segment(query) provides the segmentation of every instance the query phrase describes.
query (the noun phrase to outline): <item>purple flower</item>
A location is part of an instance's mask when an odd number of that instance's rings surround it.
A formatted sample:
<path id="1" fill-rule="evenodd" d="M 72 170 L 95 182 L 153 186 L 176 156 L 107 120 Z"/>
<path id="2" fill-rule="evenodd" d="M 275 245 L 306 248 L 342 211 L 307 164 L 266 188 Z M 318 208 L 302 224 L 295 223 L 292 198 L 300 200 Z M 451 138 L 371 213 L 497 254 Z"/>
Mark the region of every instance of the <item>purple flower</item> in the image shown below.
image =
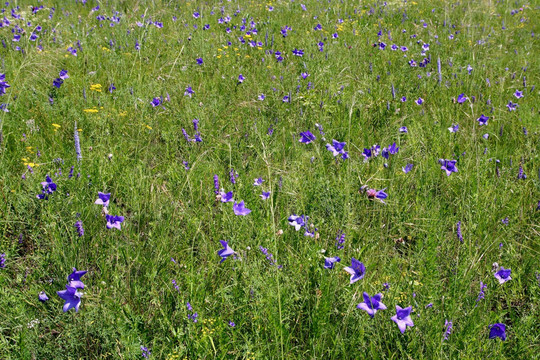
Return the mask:
<path id="1" fill-rule="evenodd" d="M 414 324 L 410 316 L 411 310 L 412 312 L 412 307 L 410 306 L 404 309 L 403 310 L 400 306 L 396 305 L 396 315 L 395 315 L 390 319 L 393 321 L 398 325 L 398 327 L 402 334 L 405 332 L 407 326 L 411 327 L 415 325 Z"/>
<path id="2" fill-rule="evenodd" d="M 226 193 L 224 192 L 220 192 L 221 201 L 222 203 L 233 202 L 233 192 L 231 191 Z"/>
<path id="3" fill-rule="evenodd" d="M 108 88 L 108 91 L 112 94 L 115 89 L 116 91 L 116 86 L 115 88 L 114 83 L 111 83 Z"/>
<path id="4" fill-rule="evenodd" d="M 343 269 L 351 275 L 350 280 L 350 284 L 352 284 L 357 281 L 363 278 L 365 274 L 365 265 L 361 262 L 354 258 L 352 258 L 351 261 L 351 267 L 346 267 Z"/>
<path id="5" fill-rule="evenodd" d="M 254 181 L 253 187 L 254 186 L 258 186 L 263 185 L 261 184 L 265 181 L 260 177 L 258 179 L 257 177 Z"/>
<path id="6" fill-rule="evenodd" d="M 443 341 L 448 339 L 452 331 L 453 325 L 452 321 L 447 321 L 445 318 L 445 326 L 446 328 Z"/>
<path id="7" fill-rule="evenodd" d="M 476 120 L 478 121 L 480 126 L 485 125 L 487 125 L 489 118 L 490 117 L 488 117 L 483 114 L 481 114 L 481 116 Z"/>
<path id="8" fill-rule="evenodd" d="M 184 93 L 184 96 L 189 96 L 191 98 L 193 93 L 195 93 L 192 88 L 191 86 L 187 86 Z"/>
<path id="9" fill-rule="evenodd" d="M 45 302 L 49 299 L 45 292 L 43 291 L 41 291 L 38 296 L 38 299 L 39 301 L 44 303 Z"/>
<path id="10" fill-rule="evenodd" d="M 59 89 L 63 83 L 64 82 L 63 79 L 59 78 L 55 78 L 57 79 L 53 80 L 53 86 Z"/>
<path id="11" fill-rule="evenodd" d="M 86 271 L 77 271 L 76 268 L 72 268 L 72 273 L 68 275 L 67 279 L 68 283 L 69 286 L 78 289 L 84 289 L 84 285 L 80 279 L 83 276 L 88 272 Z"/>
<path id="12" fill-rule="evenodd" d="M 296 56 L 302 57 L 304 54 L 304 50 L 300 49 L 296 49 L 296 48 L 291 52 Z"/>
<path id="13" fill-rule="evenodd" d="M 399 128 L 400 133 L 408 133 L 408 128 L 405 126 Z"/>
<path id="14" fill-rule="evenodd" d="M 157 97 L 156 97 L 151 101 L 151 105 L 154 107 L 156 107 L 160 105 L 161 103 L 161 98 Z"/>
<path id="15" fill-rule="evenodd" d="M 500 323 L 497 323 L 489 325 L 490 329 L 489 339 L 493 339 L 497 337 L 501 338 L 502 342 L 506 340 L 506 328 L 505 324 Z"/>
<path id="16" fill-rule="evenodd" d="M 457 124 L 452 124 L 452 126 L 447 129 L 452 133 L 454 133 L 458 132 L 459 128 L 459 125 Z"/>
<path id="17" fill-rule="evenodd" d="M 310 131 L 300 132 L 300 137 L 299 142 L 306 144 L 308 144 L 315 140 L 316 138 Z"/>
<path id="18" fill-rule="evenodd" d="M 0 269 L 6 268 L 5 267 L 6 255 L 7 254 L 3 253 L 1 254 L 0 255 Z"/>
<path id="19" fill-rule="evenodd" d="M 42 188 L 42 194 L 36 195 L 37 198 L 47 200 L 48 198 L 48 194 L 50 194 L 57 190 L 57 186 L 47 174 L 45 182 L 41 182 Z"/>
<path id="20" fill-rule="evenodd" d="M 456 166 L 457 160 L 442 160 L 441 165 L 442 163 L 441 169 L 444 170 L 445 170 L 447 176 L 449 176 L 454 172 L 458 172 L 458 170 Z"/>
<path id="21" fill-rule="evenodd" d="M 348 153 L 344 151 L 344 148 L 346 144 L 346 142 L 340 142 L 334 139 L 332 140 L 333 144 L 334 145 L 326 144 L 326 146 L 327 150 L 331 151 L 334 157 L 335 157 L 340 154 L 343 156 L 340 156 L 344 159 L 348 158 Z"/>
<path id="22" fill-rule="evenodd" d="M 521 180 L 523 180 L 527 178 L 526 173 L 525 175 L 523 169 L 522 165 L 520 165 L 517 178 Z"/>
<path id="23" fill-rule="evenodd" d="M 58 291 L 57 293 L 59 297 L 66 301 L 63 307 L 63 312 L 69 311 L 69 309 L 74 308 L 78 313 L 80 305 L 82 293 L 77 291 L 77 289 L 69 285 L 66 285 L 66 290 Z"/>
<path id="24" fill-rule="evenodd" d="M 456 226 L 457 230 L 456 229 L 457 236 L 459 240 L 459 241 L 463 243 L 463 238 L 461 228 L 461 221 L 458 221 Z"/>
<path id="25" fill-rule="evenodd" d="M 406 166 L 402 168 L 402 171 L 405 173 L 407 173 L 411 171 L 413 167 L 413 164 L 407 164 Z"/>
<path id="26" fill-rule="evenodd" d="M 387 198 L 388 195 L 384 192 L 385 189 L 380 190 L 378 191 L 374 189 L 367 189 L 366 192 L 368 199 L 372 200 L 376 198 L 380 200 L 383 204 L 384 202 L 383 200 Z M 361 188 L 361 190 L 363 190 L 367 188 L 367 186 Z"/>
<path id="27" fill-rule="evenodd" d="M 514 94 L 514 96 L 518 99 L 522 98 L 523 96 L 523 92 L 519 91 L 520 90 L 516 90 Z"/>
<path id="28" fill-rule="evenodd" d="M 203 63 L 204 63 L 202 58 L 198 58 L 196 59 L 197 65 L 203 65 Z"/>
<path id="29" fill-rule="evenodd" d="M 464 93 L 463 93 L 458 96 L 457 101 L 460 105 L 461 104 L 468 100 L 467 95 L 466 97 Z"/>
<path id="30" fill-rule="evenodd" d="M 95 202 L 95 204 L 102 205 L 106 208 L 109 204 L 110 197 L 111 193 L 106 193 L 98 192 L 98 198 Z"/>
<path id="31" fill-rule="evenodd" d="M 288 218 L 289 225 L 294 226 L 296 231 L 299 231 L 301 227 L 306 226 L 306 219 L 305 215 L 298 216 L 294 214 Z"/>
<path id="32" fill-rule="evenodd" d="M 505 269 L 501 266 L 500 270 L 496 272 L 494 276 L 498 280 L 500 284 L 502 284 L 512 279 L 510 275 L 511 275 L 511 270 L 509 269 Z"/>
<path id="33" fill-rule="evenodd" d="M 336 262 L 340 262 L 341 260 L 340 258 L 336 256 L 337 257 L 330 257 L 332 258 L 325 257 L 325 261 L 324 268 L 329 269 L 333 269 Z"/>
<path id="34" fill-rule="evenodd" d="M 220 242 L 223 247 L 224 248 L 218 251 L 218 255 L 222 258 L 220 262 L 221 263 L 225 261 L 227 257 L 235 253 L 233 249 L 229 247 L 228 242 L 223 240 L 220 240 Z"/>
<path id="35" fill-rule="evenodd" d="M 106 226 L 108 229 L 115 228 L 119 230 L 121 230 L 121 223 L 124 222 L 124 217 L 122 216 L 120 216 L 106 215 L 107 224 Z"/>
<path id="36" fill-rule="evenodd" d="M 68 78 L 70 77 L 67 75 L 68 71 L 63 69 L 62 69 L 59 74 L 59 78 L 63 80 L 67 79 Z"/>
<path id="37" fill-rule="evenodd" d="M 242 82 L 246 79 L 245 78 L 241 73 L 238 77 L 238 83 L 244 83 Z"/>
<path id="38" fill-rule="evenodd" d="M 247 215 L 252 211 L 244 206 L 244 201 L 242 201 L 239 203 L 235 202 L 233 206 L 233 210 L 235 215 L 239 216 L 243 216 Z"/>
<path id="39" fill-rule="evenodd" d="M 518 106 L 518 104 L 516 103 L 512 103 L 512 101 L 508 101 L 510 102 L 506 105 L 509 111 L 515 111 Z"/>
<path id="40" fill-rule="evenodd" d="M 267 200 L 270 196 L 270 192 L 264 192 L 264 190 L 260 196 L 262 199 L 263 200 Z"/>
<path id="41" fill-rule="evenodd" d="M 140 347 L 141 351 L 141 354 L 143 358 L 149 358 L 151 354 L 150 350 L 148 348 L 141 345 Z"/>
<path id="42" fill-rule="evenodd" d="M 363 294 L 364 302 L 357 304 L 357 308 L 364 310 L 369 314 L 372 319 L 377 311 L 378 310 L 384 310 L 388 308 L 381 302 L 382 297 L 381 293 L 377 294 L 372 297 L 370 297 L 365 291 Z"/>
<path id="43" fill-rule="evenodd" d="M 84 234 L 84 230 L 81 219 L 74 224 L 74 226 L 76 229 L 79 237 L 82 237 Z"/>
<path id="44" fill-rule="evenodd" d="M 420 96 L 415 102 L 417 105 L 422 105 L 424 101 Z"/>
<path id="45" fill-rule="evenodd" d="M 258 97 L 259 102 L 260 101 L 263 101 L 265 98 L 266 97 L 265 94 L 261 93 Z"/>

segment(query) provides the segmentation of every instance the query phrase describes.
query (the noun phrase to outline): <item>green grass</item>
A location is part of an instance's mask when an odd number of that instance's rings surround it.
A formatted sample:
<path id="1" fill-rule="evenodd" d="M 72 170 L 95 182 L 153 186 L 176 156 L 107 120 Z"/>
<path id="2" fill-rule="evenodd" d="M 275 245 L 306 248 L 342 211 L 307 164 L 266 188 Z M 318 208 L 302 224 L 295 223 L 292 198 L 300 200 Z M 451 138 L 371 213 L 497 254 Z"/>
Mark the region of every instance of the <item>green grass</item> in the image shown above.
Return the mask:
<path id="1" fill-rule="evenodd" d="M 270 3 L 248 2 L 172 2 L 160 1 L 108 2 L 95 12 L 90 9 L 96 5 L 57 0 L 44 2 L 45 8 L 33 16 L 29 8 L 38 2 L 17 1 L 25 21 L 11 18 L 11 4 L 5 14 L 12 24 L 0 29 L 2 70 L 11 86 L 0 99 L 10 111 L 0 113 L 0 253 L 6 253 L 5 268 L 0 270 L 0 359 L 142 359 L 141 346 L 149 347 L 154 359 L 536 359 L 540 345 L 540 230 L 539 89 L 539 4 L 486 1 L 443 2 L 439 1 L 357 3 L 350 1 L 283 1 Z M 62 312 L 63 301 L 55 294 L 64 288 L 71 267 L 87 271 L 80 312 Z M 234 215 L 231 203 L 220 203 L 214 192 L 215 173 L 225 191 L 231 191 L 253 211 L 245 217 Z M 106 228 L 100 205 L 94 205 L 98 191 L 111 192 L 109 214 L 126 216 L 121 231 Z M 372 295 L 381 292 L 387 308 L 372 319 L 357 307 L 364 291 Z M 414 326 L 401 334 L 391 318 L 397 306 L 412 306 Z M 290 214 L 306 214 L 317 231 L 312 239 L 287 224 Z M 399 154 L 365 160 L 361 151 L 378 143 L 382 148 L 397 142 Z M 351 285 L 344 269 L 354 256 L 366 265 L 366 277 Z M 350 159 L 337 161 L 324 146 L 332 140 L 346 141 Z M 36 198 L 48 173 L 59 187 L 46 201 Z M 370 200 L 358 190 L 364 185 L 387 192 L 386 204 Z M 253 19 L 259 32 L 250 39 L 264 43 L 260 49 L 239 42 Z M 492 270 L 494 262 L 512 270 L 512 280 L 500 286 Z M 500 322 L 507 325 L 507 340 L 489 339 L 489 325 Z M 203 143 L 185 142 L 182 128 L 193 138 L 192 119 L 197 118 Z M 457 159 L 458 172 L 446 177 L 437 160 Z M 220 264 L 220 240 L 227 240 L 237 254 Z M 73 134 L 77 122 L 83 158 L 77 162 Z M 324 256 L 339 256 L 341 260 L 332 271 L 324 268 Z M 309 130 L 318 138 L 311 144 L 299 143 L 299 133 Z M 113 27 L 95 16 L 113 16 L 117 10 L 122 20 Z M 51 85 L 62 68 L 69 76 L 58 90 Z M 17 23 L 26 32 L 16 44 L 10 29 Z M 336 249 L 335 239 L 340 229 L 347 235 L 343 250 Z M 267 248 L 281 268 L 270 265 L 258 246 Z M 425 68 L 409 66 L 410 58 L 418 63 L 430 55 L 432 60 Z M 150 18 L 163 22 L 163 28 L 135 23 Z M 35 25 L 43 26 L 37 42 L 28 40 Z M 452 335 L 444 342 L 445 320 L 453 321 Z M 188 319 L 187 301 L 198 314 L 198 323 Z M 79 40 L 82 47 L 74 57 L 65 50 Z M 154 97 L 171 98 L 155 109 L 149 104 Z M 73 224 L 82 219 L 85 235 L 79 238 Z M 380 29 L 386 50 L 373 47 Z M 480 113 L 490 117 L 487 127 L 477 125 Z M 461 221 L 464 243 L 458 242 L 456 222 Z M 485 298 L 477 302 L 481 282 L 486 283 Z M 240 175 L 234 185 L 228 180 L 231 168 Z M 454 103 L 461 92 L 470 98 L 465 104 Z M 393 43 L 410 49 L 406 53 L 389 49 Z M 45 291 L 51 300 L 38 302 L 39 291 Z M 438 82 L 437 58 L 441 59 L 442 84 Z M 266 180 L 260 188 L 251 185 L 258 176 Z M 410 162 L 415 166 L 407 175 L 400 169 Z M 260 200 L 261 189 L 272 193 L 267 201 Z M 510 100 L 520 106 L 510 113 L 506 105 Z M 219 17 L 231 16 L 230 24 L 218 24 Z M 292 55 L 294 48 L 305 50 L 303 58 Z M 183 94 L 188 85 L 196 92 L 191 98 Z M 431 45 L 425 56 L 420 55 L 423 42 Z M 459 123 L 459 131 L 453 135 L 446 128 Z M 283 63 L 268 51 L 282 51 Z M 284 38 L 280 31 L 286 24 L 292 28 Z M 520 165 L 528 178 L 517 180 Z M 523 99 L 514 98 L 515 90 L 525 91 Z M 57 8 L 52 20 L 48 19 L 50 6 Z M 204 16 L 196 19 L 191 15 L 196 9 Z M 101 92 L 90 89 L 93 84 L 101 84 Z M 325 142 L 315 124 L 323 126 Z M 107 90 L 112 82 L 117 89 L 111 94 Z M 426 102 L 420 106 L 413 102 L 420 97 Z M 239 73 L 247 79 L 238 85 Z M 35 164 L 30 174 L 25 164 Z M 245 31 L 238 29 L 247 18 Z"/>

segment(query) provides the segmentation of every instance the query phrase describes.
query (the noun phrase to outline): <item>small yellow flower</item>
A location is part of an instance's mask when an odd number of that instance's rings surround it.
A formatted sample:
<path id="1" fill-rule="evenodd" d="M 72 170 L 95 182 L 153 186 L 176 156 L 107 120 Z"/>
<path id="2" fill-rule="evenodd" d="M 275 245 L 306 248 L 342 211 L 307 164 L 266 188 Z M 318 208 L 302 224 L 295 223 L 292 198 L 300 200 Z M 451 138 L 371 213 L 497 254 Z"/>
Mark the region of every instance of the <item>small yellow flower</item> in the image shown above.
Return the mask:
<path id="1" fill-rule="evenodd" d="M 85 109 L 82 111 L 89 113 L 96 113 L 99 111 L 96 109 Z"/>
<path id="2" fill-rule="evenodd" d="M 61 127 L 61 125 L 53 123 L 52 126 L 56 128 L 57 129 Z"/>

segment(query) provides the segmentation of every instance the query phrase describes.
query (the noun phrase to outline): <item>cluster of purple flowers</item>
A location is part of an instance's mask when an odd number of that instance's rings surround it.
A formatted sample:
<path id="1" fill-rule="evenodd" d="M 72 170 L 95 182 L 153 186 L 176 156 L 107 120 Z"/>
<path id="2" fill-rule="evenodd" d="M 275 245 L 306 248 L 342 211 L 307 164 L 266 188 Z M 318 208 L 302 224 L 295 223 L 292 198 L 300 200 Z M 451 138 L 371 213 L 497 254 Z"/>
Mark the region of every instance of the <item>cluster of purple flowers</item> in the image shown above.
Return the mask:
<path id="1" fill-rule="evenodd" d="M 66 312 L 71 308 L 75 308 L 75 311 L 78 312 L 80 307 L 81 299 L 83 293 L 79 292 L 78 289 L 84 289 L 85 285 L 80 279 L 84 275 L 88 272 L 86 271 L 77 271 L 76 268 L 73 268 L 73 272 L 68 276 L 68 284 L 66 284 L 66 290 L 58 291 L 57 293 L 65 302 L 63 307 L 63 311 Z"/>
<path id="2" fill-rule="evenodd" d="M 188 319 L 192 320 L 195 323 L 199 322 L 198 321 L 198 313 L 193 311 L 193 309 L 190 303 L 188 301 L 186 305 L 188 312 Z"/>
<path id="3" fill-rule="evenodd" d="M 39 199 L 49 200 L 48 199 L 48 195 L 51 194 L 57 190 L 57 184 L 53 182 L 49 175 L 46 175 L 46 181 L 42 182 L 41 181 L 42 189 L 42 193 L 35 196 Z"/>

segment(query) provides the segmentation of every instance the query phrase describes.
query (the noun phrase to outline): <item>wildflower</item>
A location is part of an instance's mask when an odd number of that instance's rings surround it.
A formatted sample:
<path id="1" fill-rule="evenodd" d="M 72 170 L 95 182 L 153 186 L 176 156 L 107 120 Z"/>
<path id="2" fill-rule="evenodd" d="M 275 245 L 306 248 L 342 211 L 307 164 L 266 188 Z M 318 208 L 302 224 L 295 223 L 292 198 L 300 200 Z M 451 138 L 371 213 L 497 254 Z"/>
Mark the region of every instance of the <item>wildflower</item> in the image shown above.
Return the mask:
<path id="1" fill-rule="evenodd" d="M 214 177 L 214 185 L 215 191 L 214 191 L 216 195 L 219 194 L 219 178 L 217 174 L 215 174 Z"/>
<path id="2" fill-rule="evenodd" d="M 80 141 L 79 132 L 77 126 L 77 122 L 75 122 L 74 127 L 74 142 L 77 160 L 78 161 L 80 161 L 82 158 L 80 143 Z"/>
<path id="3" fill-rule="evenodd" d="M 457 234 L 458 239 L 463 243 L 463 238 L 461 230 L 461 221 L 458 221 L 456 226 L 457 228 L 456 232 Z"/>
<path id="4" fill-rule="evenodd" d="M 514 96 L 518 99 L 522 98 L 523 96 L 523 92 L 519 91 L 520 90 L 516 90 L 514 94 Z"/>
<path id="5" fill-rule="evenodd" d="M 228 242 L 223 240 L 220 240 L 220 242 L 223 247 L 224 248 L 218 251 L 218 255 L 222 258 L 220 262 L 221 263 L 225 261 L 227 257 L 235 253 L 233 249 L 229 247 Z"/>
<path id="6" fill-rule="evenodd" d="M 457 124 L 452 124 L 452 126 L 447 129 L 452 133 L 454 133 L 458 132 L 459 128 L 459 125 Z"/>
<path id="7" fill-rule="evenodd" d="M 518 104 L 516 103 L 512 103 L 512 101 L 508 101 L 510 102 L 506 105 L 509 111 L 515 111 L 518 106 Z"/>
<path id="8" fill-rule="evenodd" d="M 327 269 L 333 269 L 336 262 L 340 262 L 341 260 L 340 258 L 336 256 L 337 257 L 330 257 L 332 258 L 325 257 L 325 261 L 324 268 Z"/>
<path id="9" fill-rule="evenodd" d="M 48 198 L 48 194 L 52 194 L 57 189 L 57 185 L 51 179 L 48 174 L 46 177 L 46 181 L 45 182 L 41 182 L 42 188 L 43 186 L 42 193 L 43 194 L 36 195 L 38 199 L 43 199 L 47 200 Z"/>
<path id="10" fill-rule="evenodd" d="M 197 65 L 203 65 L 203 60 L 202 58 L 198 58 L 196 59 Z"/>
<path id="11" fill-rule="evenodd" d="M 304 54 L 304 50 L 300 49 L 296 49 L 296 48 L 291 52 L 296 56 L 302 57 Z"/>
<path id="12" fill-rule="evenodd" d="M 68 78 L 70 77 L 67 75 L 68 71 L 63 69 L 59 72 L 59 78 L 63 80 L 67 79 Z"/>
<path id="13" fill-rule="evenodd" d="M 84 234 L 84 229 L 82 225 L 82 221 L 78 220 L 74 225 L 74 226 L 76 229 L 79 237 L 82 237 Z"/>
<path id="14" fill-rule="evenodd" d="M 5 267 L 6 255 L 7 254 L 3 253 L 1 254 L 0 255 L 0 269 L 6 268 Z"/>
<path id="15" fill-rule="evenodd" d="M 44 303 L 45 302 L 49 299 L 45 292 L 43 291 L 41 291 L 38 296 L 38 299 L 39 301 Z"/>
<path id="16" fill-rule="evenodd" d="M 400 306 L 396 305 L 396 315 L 395 315 L 390 319 L 393 321 L 398 325 L 398 327 L 402 334 L 405 332 L 407 326 L 411 327 L 415 326 L 410 316 L 411 310 L 412 312 L 412 307 L 410 306 L 404 309 L 403 310 Z"/>
<path id="17" fill-rule="evenodd" d="M 348 154 L 344 149 L 346 142 L 340 142 L 336 140 L 332 139 L 333 145 L 327 144 L 326 145 L 327 150 L 331 151 L 334 157 L 341 154 L 342 159 L 346 159 L 348 158 Z"/>
<path id="18" fill-rule="evenodd" d="M 405 126 L 399 128 L 400 133 L 408 133 L 408 128 Z"/>
<path id="19" fill-rule="evenodd" d="M 447 176 L 449 176 L 454 172 L 458 172 L 458 170 L 456 166 L 457 160 L 440 160 L 441 165 L 442 163 L 441 169 L 444 170 L 445 170 Z"/>
<path id="20" fill-rule="evenodd" d="M 115 228 L 119 230 L 121 230 L 121 223 L 124 222 L 124 217 L 122 216 L 118 216 L 106 215 L 107 224 L 106 226 L 108 229 Z"/>
<path id="21" fill-rule="evenodd" d="M 411 171 L 413 167 L 413 164 L 407 164 L 406 166 L 402 168 L 402 171 L 405 173 L 407 173 Z"/>
<path id="22" fill-rule="evenodd" d="M 363 294 L 364 302 L 358 304 L 357 307 L 358 308 L 366 311 L 371 318 L 373 318 L 378 309 L 379 310 L 384 310 L 388 308 L 381 302 L 382 295 L 381 293 L 377 294 L 372 297 L 370 297 L 365 291 Z"/>
<path id="23" fill-rule="evenodd" d="M 239 85 L 240 83 L 244 83 L 242 82 L 246 79 L 245 78 L 241 73 L 238 77 L 238 81 Z"/>
<path id="24" fill-rule="evenodd" d="M 350 284 L 352 284 L 357 281 L 363 278 L 365 274 L 365 265 L 361 262 L 354 258 L 352 258 L 351 261 L 351 267 L 346 267 L 343 269 L 351 275 L 350 280 Z"/>
<path id="25" fill-rule="evenodd" d="M 66 286 L 66 290 L 60 291 L 57 292 L 58 296 L 66 301 L 63 307 L 63 312 L 68 312 L 71 308 L 75 308 L 75 311 L 78 313 L 81 301 L 81 298 L 83 294 L 73 287 L 68 284 Z"/>
<path id="26" fill-rule="evenodd" d="M 102 205 L 105 207 L 107 207 L 108 206 L 111 193 L 106 193 L 98 192 L 98 198 L 95 202 L 94 204 Z"/>
<path id="27" fill-rule="evenodd" d="M 481 114 L 481 116 L 476 120 L 478 121 L 480 126 L 485 125 L 487 125 L 489 117 L 488 117 L 483 114 Z"/>
<path id="28" fill-rule="evenodd" d="M 53 80 L 53 86 L 59 89 L 63 83 L 64 82 L 63 79 L 59 78 L 55 78 L 57 79 Z"/>
<path id="29" fill-rule="evenodd" d="M 251 211 L 251 210 L 245 207 L 244 202 L 245 201 L 241 201 L 240 203 L 235 202 L 233 206 L 233 210 L 235 215 L 242 216 L 248 215 Z"/>
<path id="30" fill-rule="evenodd" d="M 415 102 L 417 105 L 422 105 L 424 101 L 420 96 Z"/>
<path id="31" fill-rule="evenodd" d="M 511 269 L 505 269 L 501 266 L 499 271 L 496 272 L 494 276 L 498 280 L 500 284 L 502 284 L 512 279 L 510 275 L 511 275 Z"/>
<path id="32" fill-rule="evenodd" d="M 335 240 L 336 240 L 335 244 L 337 249 L 340 250 L 344 248 L 344 244 L 346 235 L 343 231 L 340 230 Z"/>
<path id="33" fill-rule="evenodd" d="M 304 215 L 298 216 L 294 214 L 288 218 L 289 225 L 294 226 L 296 231 L 297 231 L 302 227 L 306 225 L 306 218 Z"/>
<path id="34" fill-rule="evenodd" d="M 141 345 L 140 347 L 142 354 L 141 354 L 143 358 L 149 358 L 151 354 L 151 353 L 148 348 Z"/>
<path id="35" fill-rule="evenodd" d="M 445 326 L 446 328 L 443 341 L 448 340 L 449 337 L 452 331 L 453 325 L 452 321 L 449 321 L 445 319 Z"/>
<path id="36" fill-rule="evenodd" d="M 310 131 L 300 132 L 300 137 L 299 142 L 306 144 L 308 144 L 315 140 L 316 138 Z"/>
<path id="37" fill-rule="evenodd" d="M 265 181 L 260 177 L 258 179 L 257 177 L 254 181 L 253 187 L 254 186 L 258 186 L 263 185 L 261 184 Z"/>
<path id="38" fill-rule="evenodd" d="M 160 105 L 161 103 L 161 99 L 159 97 L 155 97 L 151 102 L 152 107 L 156 107 Z"/>
<path id="39" fill-rule="evenodd" d="M 464 93 L 463 93 L 458 96 L 457 101 L 460 105 L 461 104 L 468 100 L 467 95 L 466 97 Z"/>
<path id="40" fill-rule="evenodd" d="M 265 94 L 261 93 L 258 97 L 259 102 L 260 101 L 263 101 L 265 98 L 266 97 Z"/>
<path id="41" fill-rule="evenodd" d="M 191 98 L 194 93 L 195 93 L 192 88 L 191 86 L 187 86 L 184 93 L 184 96 L 189 96 Z"/>
<path id="42" fill-rule="evenodd" d="M 401 102 L 406 102 L 407 101 L 407 97 L 405 96 L 404 95 L 401 99 Z"/>
<path id="43" fill-rule="evenodd" d="M 521 180 L 523 180 L 527 178 L 527 177 L 524 173 L 523 168 L 520 164 L 518 175 L 517 178 Z"/>
<path id="44" fill-rule="evenodd" d="M 233 192 L 231 191 L 226 193 L 224 192 L 220 192 L 220 198 L 222 203 L 232 202 L 234 201 L 233 196 Z"/>
<path id="45" fill-rule="evenodd" d="M 388 195 L 383 191 L 386 189 L 383 189 L 378 191 L 374 189 L 368 189 L 366 185 L 361 188 L 361 191 L 365 191 L 367 195 L 368 199 L 372 200 L 376 198 L 379 199 L 383 204 L 384 202 L 383 200 L 387 198 Z"/>
<path id="46" fill-rule="evenodd" d="M 497 323 L 489 325 L 490 329 L 489 339 L 493 339 L 497 337 L 501 338 L 502 342 L 506 340 L 506 328 L 505 324 L 500 323 Z"/>
<path id="47" fill-rule="evenodd" d="M 83 276 L 88 272 L 86 271 L 77 271 L 75 267 L 74 269 L 73 267 L 71 275 L 70 273 L 67 278 L 69 287 L 70 286 L 79 289 L 79 288 L 84 289 L 85 286 L 80 279 Z"/>

